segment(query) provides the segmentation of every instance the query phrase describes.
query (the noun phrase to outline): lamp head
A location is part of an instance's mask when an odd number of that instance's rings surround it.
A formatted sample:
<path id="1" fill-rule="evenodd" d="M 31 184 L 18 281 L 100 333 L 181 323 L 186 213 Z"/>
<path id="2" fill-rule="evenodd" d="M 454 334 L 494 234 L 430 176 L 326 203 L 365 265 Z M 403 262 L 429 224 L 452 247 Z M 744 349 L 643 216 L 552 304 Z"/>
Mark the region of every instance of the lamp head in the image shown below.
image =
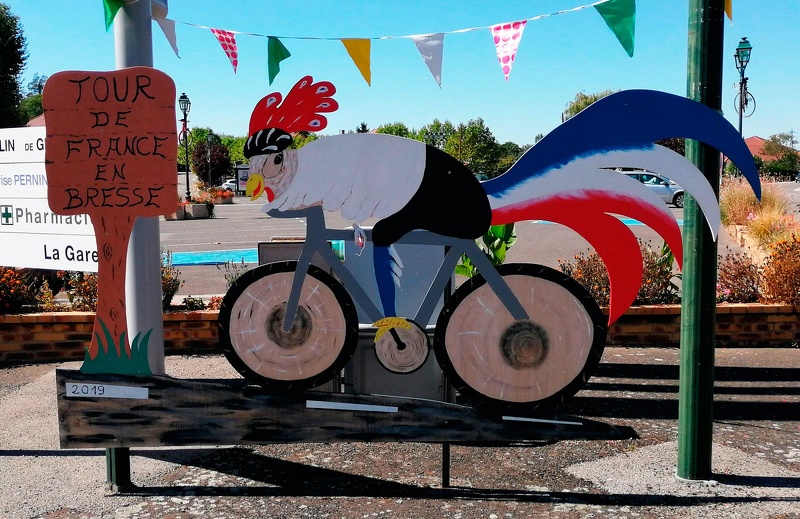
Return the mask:
<path id="1" fill-rule="evenodd" d="M 752 50 L 752 46 L 748 40 L 747 37 L 743 37 L 736 48 L 735 56 L 737 70 L 739 70 L 742 74 L 749 62 Z"/>
<path id="2" fill-rule="evenodd" d="M 191 102 L 184 92 L 178 99 L 179 109 L 183 112 L 184 116 L 189 113 L 191 106 Z"/>

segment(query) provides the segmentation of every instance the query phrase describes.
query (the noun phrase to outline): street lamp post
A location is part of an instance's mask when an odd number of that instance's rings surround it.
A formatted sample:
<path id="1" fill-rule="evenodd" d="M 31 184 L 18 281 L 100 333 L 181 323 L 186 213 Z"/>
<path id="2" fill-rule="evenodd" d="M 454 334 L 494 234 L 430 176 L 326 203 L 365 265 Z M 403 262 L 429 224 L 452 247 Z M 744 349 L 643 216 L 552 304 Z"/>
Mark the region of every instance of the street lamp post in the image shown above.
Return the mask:
<path id="1" fill-rule="evenodd" d="M 185 198 L 187 202 L 191 200 L 189 175 L 190 177 L 189 153 L 188 114 L 191 107 L 191 101 L 185 93 L 182 93 L 178 100 L 180 110 L 183 114 L 182 125 L 182 129 L 183 141 L 185 149 L 186 173 L 186 193 Z"/>
<path id="2" fill-rule="evenodd" d="M 212 177 L 212 166 L 211 162 L 212 158 L 212 146 L 216 144 L 217 140 L 217 136 L 213 132 L 209 131 L 207 135 L 207 146 L 206 150 L 207 152 L 208 174 L 208 180 L 211 185 L 216 185 L 215 181 Z"/>
<path id="3" fill-rule="evenodd" d="M 749 62 L 752 50 L 752 46 L 746 37 L 743 37 L 737 47 L 734 56 L 736 63 L 736 67 L 740 74 L 738 102 L 736 106 L 739 116 L 739 130 L 740 136 L 743 136 L 742 129 L 742 122 L 744 115 L 748 108 L 748 105 L 752 102 L 753 106 L 752 110 L 748 116 L 755 110 L 755 101 L 751 94 L 747 91 L 747 83 L 748 79 L 745 75 L 745 70 Z"/>

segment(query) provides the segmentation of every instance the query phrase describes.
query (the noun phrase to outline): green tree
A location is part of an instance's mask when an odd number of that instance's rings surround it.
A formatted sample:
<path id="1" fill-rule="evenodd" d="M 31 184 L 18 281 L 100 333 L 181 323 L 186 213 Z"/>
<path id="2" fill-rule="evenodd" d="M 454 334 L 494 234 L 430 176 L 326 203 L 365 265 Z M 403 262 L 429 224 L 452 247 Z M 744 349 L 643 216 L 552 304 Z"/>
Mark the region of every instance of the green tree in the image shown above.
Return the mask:
<path id="1" fill-rule="evenodd" d="M 19 103 L 19 110 L 24 121 L 27 122 L 43 113 L 42 100 L 42 94 L 34 94 L 26 97 Z"/>
<path id="2" fill-rule="evenodd" d="M 498 175 L 498 164 L 500 157 L 500 147 L 495 138 L 481 117 L 470 121 L 466 124 L 460 123 L 453 134 L 447 140 L 444 151 L 463 163 L 477 175 L 484 175 L 491 178 Z"/>
<path id="3" fill-rule="evenodd" d="M 681 155 L 685 155 L 685 138 L 669 138 L 657 141 L 656 140 L 656 144 L 663 146 Z"/>
<path id="4" fill-rule="evenodd" d="M 227 178 L 231 177 L 233 168 L 228 152 L 228 148 L 218 141 L 212 143 L 210 146 L 206 140 L 199 141 L 192 147 L 190 159 L 192 164 L 192 168 L 200 181 L 210 185 L 214 185 Z"/>
<path id="5" fill-rule="evenodd" d="M 370 130 L 365 122 L 362 122 L 356 129 L 356 133 L 369 133 Z"/>
<path id="6" fill-rule="evenodd" d="M 200 127 L 190 130 L 189 147 L 189 156 L 191 167 L 200 181 L 210 185 L 220 181 L 233 175 L 233 165 L 231 161 L 229 151 L 222 138 L 216 135 L 210 128 Z M 179 161 L 185 160 L 183 144 L 181 141 L 179 148 Z M 210 147 L 210 157 L 208 139 L 209 135 L 212 135 L 212 143 Z"/>
<path id="7" fill-rule="evenodd" d="M 12 14 L 8 5 L 0 2 L 0 40 L 2 47 L 0 54 L 0 127 L 5 128 L 21 126 L 27 122 L 23 117 L 19 106 L 22 99 L 20 84 L 20 76 L 24 69 L 27 56 L 27 47 L 22 28 L 18 17 Z"/>
<path id="8" fill-rule="evenodd" d="M 49 76 L 41 75 L 37 73 L 33 76 L 32 80 L 28 83 L 27 88 L 26 94 L 29 96 L 43 93 L 44 86 Z"/>
<path id="9" fill-rule="evenodd" d="M 583 92 L 579 92 L 571 102 L 567 103 L 565 110 L 562 113 L 562 123 L 570 119 L 589 106 L 600 99 L 613 93 L 616 91 L 608 89 L 603 91 L 591 94 L 587 94 Z"/>
<path id="10" fill-rule="evenodd" d="M 247 137 L 236 137 L 228 135 L 221 135 L 220 137 L 222 145 L 224 145 L 228 150 L 228 155 L 233 165 L 244 164 L 249 162 L 244 156 L 244 147 Z"/>
<path id="11" fill-rule="evenodd" d="M 400 122 L 395 122 L 393 123 L 385 124 L 380 126 L 376 129 L 376 133 L 393 135 L 407 138 L 411 137 L 412 132 L 404 123 Z"/>
<path id="12" fill-rule="evenodd" d="M 456 130 L 455 126 L 447 119 L 443 122 L 435 118 L 432 122 L 424 126 L 417 132 L 416 139 L 436 148 L 443 150 L 449 138 Z"/>
<path id="13" fill-rule="evenodd" d="M 507 141 L 499 146 L 499 159 L 497 165 L 497 173 L 501 174 L 507 171 L 519 158 L 523 152 L 523 148 L 515 143 L 510 141 Z"/>
<path id="14" fill-rule="evenodd" d="M 319 138 L 318 134 L 313 132 L 301 131 L 294 135 L 293 143 L 289 148 L 297 149 L 301 148 L 307 144 Z"/>
<path id="15" fill-rule="evenodd" d="M 800 169 L 800 156 L 794 148 L 795 141 L 792 134 L 786 133 L 781 133 L 770 136 L 762 148 L 762 154 L 775 158 L 772 160 L 765 160 L 764 165 L 764 169 L 767 174 L 771 176 L 785 178 L 794 178 Z"/>

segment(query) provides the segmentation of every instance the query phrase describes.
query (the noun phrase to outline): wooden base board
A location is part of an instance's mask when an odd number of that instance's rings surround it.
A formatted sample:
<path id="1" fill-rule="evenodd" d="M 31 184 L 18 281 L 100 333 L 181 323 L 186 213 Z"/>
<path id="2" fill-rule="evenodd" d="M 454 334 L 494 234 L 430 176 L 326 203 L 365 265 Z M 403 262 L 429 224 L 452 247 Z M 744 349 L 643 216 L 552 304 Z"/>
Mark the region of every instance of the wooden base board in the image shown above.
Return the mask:
<path id="1" fill-rule="evenodd" d="M 619 439 L 632 437 L 630 429 L 575 417 L 549 414 L 523 417 L 489 416 L 469 407 L 437 401 L 390 396 L 320 392 L 305 392 L 294 395 L 267 395 L 260 387 L 247 385 L 245 381 L 184 380 L 167 377 L 138 377 L 109 374 L 89 374 L 71 370 L 57 370 L 57 392 L 61 448 L 92 448 L 258 444 L 280 443 L 383 442 L 468 443 L 474 444 L 523 443 L 563 439 Z"/>

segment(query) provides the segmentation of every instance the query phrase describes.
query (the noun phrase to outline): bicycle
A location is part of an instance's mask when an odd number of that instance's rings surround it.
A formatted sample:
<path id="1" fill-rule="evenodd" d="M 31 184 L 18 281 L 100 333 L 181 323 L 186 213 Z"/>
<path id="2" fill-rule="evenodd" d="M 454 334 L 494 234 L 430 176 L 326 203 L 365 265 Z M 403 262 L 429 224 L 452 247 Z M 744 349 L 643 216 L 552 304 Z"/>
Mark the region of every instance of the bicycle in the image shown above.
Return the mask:
<path id="1" fill-rule="evenodd" d="M 359 324 L 354 299 L 378 329 L 375 348 L 380 361 L 390 372 L 409 373 L 425 363 L 430 347 L 427 333 L 418 323 L 428 324 L 462 254 L 467 254 L 480 273 L 461 285 L 445 302 L 438 316 L 432 338 L 436 360 L 452 385 L 477 406 L 504 409 L 530 410 L 554 405 L 578 391 L 590 377 L 602 357 L 607 328 L 605 318 L 591 295 L 574 279 L 549 267 L 532 264 L 509 264 L 494 268 L 474 240 L 445 237 L 426 231 L 412 231 L 396 243 L 401 244 L 433 245 L 445 248 L 445 255 L 428 291 L 411 320 L 384 316 L 329 245 L 329 240 L 355 240 L 352 230 L 327 228 L 322 207 L 316 206 L 300 210 L 268 212 L 275 218 L 306 218 L 307 235 L 299 260 L 262 265 L 243 274 L 224 296 L 219 315 L 219 338 L 228 361 L 243 377 L 275 393 L 309 390 L 328 381 L 345 367 L 354 353 L 359 336 Z M 320 254 L 336 277 L 310 263 L 315 254 Z M 371 236 L 370 230 L 365 230 L 367 241 Z"/>

